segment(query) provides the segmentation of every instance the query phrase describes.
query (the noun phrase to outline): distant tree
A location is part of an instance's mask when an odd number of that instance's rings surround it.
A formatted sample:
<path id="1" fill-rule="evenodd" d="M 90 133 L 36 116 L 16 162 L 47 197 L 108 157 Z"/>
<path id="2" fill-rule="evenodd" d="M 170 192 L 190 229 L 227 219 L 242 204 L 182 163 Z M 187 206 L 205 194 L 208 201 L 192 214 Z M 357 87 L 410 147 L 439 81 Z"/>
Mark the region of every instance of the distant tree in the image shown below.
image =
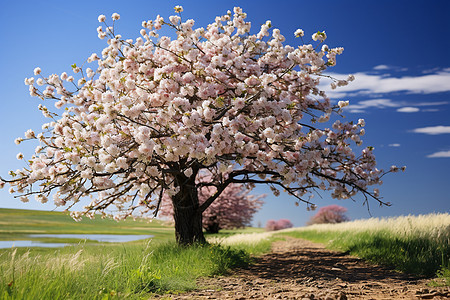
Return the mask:
<path id="1" fill-rule="evenodd" d="M 329 77 L 328 68 L 336 65 L 336 57 L 343 52 L 343 47 L 332 48 L 325 44 L 326 32 L 314 32 L 311 43 L 304 43 L 304 30 L 298 29 L 294 34 L 299 42 L 295 47 L 283 44 L 286 38 L 268 21 L 261 25 L 259 32 L 251 33 L 251 23 L 246 21 L 247 14 L 238 7 L 217 18 L 207 27 L 194 28 L 195 20 L 181 18 L 182 7 L 176 6 L 177 14 L 165 19 L 158 15 L 155 19 L 142 22 L 141 36 L 134 40 L 122 38 L 114 26 L 121 17 L 116 13 L 112 14 L 113 23 L 109 25 L 104 15 L 99 16 L 98 36 L 102 39 L 107 38 L 107 45 L 99 54 L 92 54 L 82 66 L 72 65 L 73 76 L 66 73 L 43 76 L 39 67 L 34 70 L 35 77 L 25 79 L 31 95 L 52 103 L 60 110 L 58 114 L 40 103 L 39 110 L 50 120 L 42 126 L 43 132 L 39 133 L 29 130 L 25 134 L 25 140 L 38 140 L 40 144 L 23 169 L 9 172 L 13 178 L 0 180 L 0 187 L 9 182 L 10 191 L 26 203 L 31 195 L 41 202 L 51 200 L 58 206 L 83 208 L 72 213 L 73 219 L 80 220 L 83 216 L 95 217 L 96 211 L 120 220 L 136 214 L 158 213 L 164 193 L 170 197 L 174 208 L 175 233 L 178 244 L 204 243 L 202 215 L 231 184 L 246 184 L 250 189 L 257 184 L 267 184 L 277 196 L 283 191 L 309 206 L 313 205 L 307 196 L 318 190 L 330 191 L 333 198 L 348 199 L 361 192 L 366 203 L 370 198 L 383 205 L 377 188 L 373 188 L 387 172 L 377 168 L 373 148 L 367 147 L 357 156 L 350 147 L 362 144 L 365 120 L 345 122 L 338 120 L 326 126 L 332 114 L 341 115 L 348 101 L 333 102 L 321 88 L 328 79 L 332 88 L 343 86 L 355 78 L 350 75 L 346 80 Z M 213 187 L 215 191 L 204 203 L 199 202 L 198 191 L 204 187 Z M 202 170 L 212 173 L 210 182 L 196 183 L 197 176 Z M 162 27 L 173 29 L 175 38 L 160 35 Z M 19 137 L 16 141 L 19 145 L 24 139 Z M 77 203 L 86 201 L 84 206 Z"/>
<path id="2" fill-rule="evenodd" d="M 320 208 L 318 211 L 307 223 L 309 225 L 316 224 L 335 223 L 339 223 L 347 221 L 349 221 L 349 218 L 344 214 L 347 212 L 347 208 L 337 205 L 331 205 Z"/>
<path id="3" fill-rule="evenodd" d="M 260 209 L 263 203 L 262 199 L 266 195 L 261 195 L 257 196 L 249 194 L 250 190 L 243 184 L 234 183 L 229 185 L 211 205 L 203 212 L 202 225 L 206 232 L 211 233 L 216 233 L 223 229 L 241 228 L 250 225 L 254 214 Z M 164 196 L 160 212 L 160 216 L 166 216 L 173 220 L 174 216 L 173 204 L 169 196 Z M 216 187 L 204 186 L 198 190 L 198 197 L 200 205 L 216 193 Z M 208 182 L 212 179 L 210 174 L 200 174 L 198 177 L 198 183 L 203 182 Z"/>
<path id="4" fill-rule="evenodd" d="M 265 229 L 268 231 L 273 231 L 277 229 L 275 229 L 276 227 L 276 221 L 274 220 L 268 220 L 266 224 Z"/>
<path id="5" fill-rule="evenodd" d="M 293 225 L 290 220 L 286 219 L 281 219 L 277 221 L 273 220 L 269 220 L 266 224 L 266 227 L 265 227 L 267 231 L 272 231 L 284 229 L 293 227 Z"/>

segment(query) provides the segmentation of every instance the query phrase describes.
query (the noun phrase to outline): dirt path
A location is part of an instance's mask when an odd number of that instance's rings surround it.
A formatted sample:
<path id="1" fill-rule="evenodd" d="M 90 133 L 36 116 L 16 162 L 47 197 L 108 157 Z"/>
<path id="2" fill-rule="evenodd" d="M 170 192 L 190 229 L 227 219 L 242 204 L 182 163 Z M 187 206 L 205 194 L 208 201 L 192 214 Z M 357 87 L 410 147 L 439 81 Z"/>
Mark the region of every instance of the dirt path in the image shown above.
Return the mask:
<path id="1" fill-rule="evenodd" d="M 201 278 L 198 283 L 200 288 L 195 291 L 178 295 L 172 295 L 171 299 L 331 299 L 450 299 L 450 288 L 430 288 L 425 284 L 429 281 L 419 279 L 378 266 L 370 264 L 358 258 L 325 249 L 322 245 L 299 239 L 288 239 L 274 243 L 272 252 L 257 259 L 256 263 L 244 269 L 235 270 L 228 276 L 222 276 L 210 278 Z"/>

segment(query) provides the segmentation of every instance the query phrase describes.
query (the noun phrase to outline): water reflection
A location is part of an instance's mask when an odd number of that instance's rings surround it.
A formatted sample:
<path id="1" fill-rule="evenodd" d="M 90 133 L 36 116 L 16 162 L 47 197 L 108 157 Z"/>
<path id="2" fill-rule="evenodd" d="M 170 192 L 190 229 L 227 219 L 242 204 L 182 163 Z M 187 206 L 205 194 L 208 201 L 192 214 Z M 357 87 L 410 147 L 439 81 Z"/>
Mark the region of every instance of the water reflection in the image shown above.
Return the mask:
<path id="1" fill-rule="evenodd" d="M 36 237 L 40 238 L 44 237 L 55 238 L 63 238 L 84 239 L 93 240 L 101 242 L 127 242 L 145 239 L 153 237 L 152 235 L 117 235 L 95 234 L 33 234 L 29 237 Z"/>
<path id="2" fill-rule="evenodd" d="M 38 241 L 22 240 L 18 240 L 16 241 L 0 241 L 0 249 L 2 248 L 23 247 L 63 247 L 70 244 L 64 243 L 43 243 Z"/>
<path id="3" fill-rule="evenodd" d="M 38 238 L 48 238 L 71 239 L 90 240 L 94 240 L 100 242 L 127 242 L 150 238 L 154 235 L 116 235 L 94 234 L 33 234 L 29 237 Z M 0 248 L 23 247 L 63 247 L 71 244 L 68 243 L 45 243 L 40 241 L 24 240 L 19 240 L 15 241 L 0 241 Z"/>

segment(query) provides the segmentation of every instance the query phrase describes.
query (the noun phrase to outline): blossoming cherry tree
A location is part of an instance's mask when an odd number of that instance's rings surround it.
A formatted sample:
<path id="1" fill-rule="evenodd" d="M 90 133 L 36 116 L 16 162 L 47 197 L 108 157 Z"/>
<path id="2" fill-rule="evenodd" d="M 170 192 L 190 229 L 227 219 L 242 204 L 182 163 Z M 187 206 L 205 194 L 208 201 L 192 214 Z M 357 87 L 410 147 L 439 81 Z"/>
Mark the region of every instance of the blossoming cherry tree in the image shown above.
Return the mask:
<path id="1" fill-rule="evenodd" d="M 42 126 L 43 132 L 26 131 L 25 138 L 17 138 L 16 143 L 36 138 L 40 143 L 26 167 L 11 173 L 12 179 L 0 179 L 0 187 L 9 182 L 11 193 L 16 193 L 24 203 L 32 196 L 42 203 L 52 199 L 56 206 L 84 207 L 71 213 L 77 221 L 83 216 L 94 217 L 96 211 L 120 220 L 137 213 L 157 213 L 164 194 L 170 196 L 174 209 L 176 239 L 181 245 L 205 241 L 202 230 L 202 214 L 230 184 L 245 184 L 248 189 L 258 184 L 268 184 L 276 196 L 282 190 L 309 207 L 313 205 L 308 195 L 315 190 L 329 190 L 333 198 L 346 199 L 361 193 L 366 201 L 371 198 L 383 205 L 378 190 L 369 187 L 380 183 L 384 171 L 377 169 L 372 148 L 366 148 L 357 156 L 350 147 L 361 144 L 364 122 L 336 122 L 326 127 L 332 112 L 339 112 L 348 102 L 340 101 L 335 106 L 319 87 L 320 79 L 330 80 L 333 88 L 347 84 L 347 80 L 337 80 L 324 75 L 327 68 L 336 65 L 336 56 L 342 53 L 343 48 L 331 48 L 325 44 L 326 32 L 315 33 L 310 44 L 303 42 L 304 32 L 298 29 L 295 34 L 300 42 L 298 47 L 283 44 L 285 37 L 267 21 L 254 35 L 244 12 L 237 7 L 221 16 L 205 28 L 194 28 L 194 19 L 181 20 L 182 7 L 176 6 L 177 15 L 142 22 L 141 36 L 135 39 L 124 39 L 117 33 L 114 25 L 120 16 L 114 13 L 112 26 L 108 26 L 104 15 L 99 16 L 98 36 L 108 44 L 100 54 L 92 54 L 83 66 L 72 65 L 73 76 L 66 73 L 43 76 L 39 67 L 34 70 L 36 76 L 25 80 L 31 96 L 55 102 L 58 113 L 41 104 L 38 108 L 50 121 Z M 204 187 L 214 187 L 215 191 L 203 204 L 198 201 L 198 190 Z M 200 171 L 209 171 L 212 180 L 206 182 L 196 182 Z M 174 37 L 160 36 L 158 32 L 163 27 L 174 29 Z"/>
<path id="2" fill-rule="evenodd" d="M 330 224 L 339 223 L 349 221 L 349 218 L 344 214 L 347 212 L 347 208 L 338 205 L 332 204 L 334 205 L 330 205 L 322 207 L 318 210 L 318 211 L 307 223 L 308 225 L 319 224 Z"/>

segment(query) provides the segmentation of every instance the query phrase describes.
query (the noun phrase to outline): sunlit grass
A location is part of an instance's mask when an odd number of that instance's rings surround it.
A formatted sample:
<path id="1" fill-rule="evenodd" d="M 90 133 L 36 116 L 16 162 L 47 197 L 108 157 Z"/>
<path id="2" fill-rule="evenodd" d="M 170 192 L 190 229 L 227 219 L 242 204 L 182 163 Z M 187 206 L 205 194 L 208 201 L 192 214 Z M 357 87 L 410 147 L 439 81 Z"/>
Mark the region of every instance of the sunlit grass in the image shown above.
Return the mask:
<path id="1" fill-rule="evenodd" d="M 225 246 L 230 246 L 236 249 L 240 249 L 244 250 L 253 256 L 262 254 L 270 251 L 272 242 L 276 239 L 273 238 L 273 233 L 269 232 L 255 232 L 251 233 L 239 233 L 234 235 L 220 236 L 214 236 L 208 237 L 208 242 Z"/>

